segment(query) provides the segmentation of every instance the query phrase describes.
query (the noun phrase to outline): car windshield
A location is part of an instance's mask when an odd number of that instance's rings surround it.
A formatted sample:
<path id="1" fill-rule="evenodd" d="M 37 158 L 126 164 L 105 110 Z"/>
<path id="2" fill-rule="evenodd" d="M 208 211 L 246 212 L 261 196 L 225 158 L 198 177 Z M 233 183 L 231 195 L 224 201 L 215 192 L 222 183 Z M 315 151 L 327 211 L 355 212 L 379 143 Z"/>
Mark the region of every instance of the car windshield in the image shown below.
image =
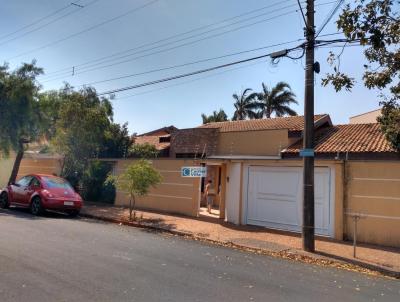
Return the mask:
<path id="1" fill-rule="evenodd" d="M 47 188 L 52 189 L 50 188 L 55 188 L 68 189 L 73 190 L 72 186 L 65 180 L 61 178 L 55 177 L 42 177 L 43 181 L 45 184 Z"/>

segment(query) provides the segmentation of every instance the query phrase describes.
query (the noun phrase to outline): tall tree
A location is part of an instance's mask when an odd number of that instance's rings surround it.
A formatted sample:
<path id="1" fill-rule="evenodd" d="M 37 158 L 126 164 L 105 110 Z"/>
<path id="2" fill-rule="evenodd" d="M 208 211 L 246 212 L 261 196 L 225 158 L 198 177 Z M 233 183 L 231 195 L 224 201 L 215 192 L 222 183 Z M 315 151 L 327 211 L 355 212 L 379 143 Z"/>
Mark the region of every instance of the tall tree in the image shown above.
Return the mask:
<path id="1" fill-rule="evenodd" d="M 128 124 L 126 123 L 121 125 L 116 123 L 111 123 L 106 130 L 103 145 L 99 154 L 99 157 L 116 158 L 124 158 L 128 156 L 130 147 L 132 146 L 133 142 L 130 136 L 129 137 Z"/>
<path id="2" fill-rule="evenodd" d="M 256 118 L 257 116 L 256 112 L 255 111 L 257 108 L 257 104 L 255 101 L 257 97 L 257 93 L 253 92 L 252 93 L 250 88 L 247 88 L 239 95 L 235 93 L 232 97 L 235 101 L 234 105 L 235 109 L 235 111 L 232 120 L 243 120 L 247 118 Z"/>
<path id="3" fill-rule="evenodd" d="M 40 87 L 36 80 L 37 76 L 43 73 L 42 69 L 36 66 L 36 61 L 29 64 L 25 63 L 14 71 L 10 72 L 7 65 L 0 66 L 0 151 L 6 155 L 12 150 L 16 152 L 16 156 L 11 174 L 9 179 L 9 183 L 15 182 L 24 153 L 26 144 L 37 140 L 43 131 L 43 117 L 40 113 L 40 108 L 38 100 L 38 94 Z"/>
<path id="4" fill-rule="evenodd" d="M 62 169 L 62 175 L 67 178 L 75 185 L 82 176 L 87 166 L 90 159 L 97 157 L 102 149 L 105 139 L 105 133 L 109 128 L 112 121 L 113 114 L 112 107 L 108 99 L 98 97 L 95 90 L 89 87 L 76 91 L 67 86 L 59 92 L 61 102 L 58 119 L 55 125 L 55 135 L 52 142 L 57 152 L 62 155 L 64 159 Z"/>
<path id="5" fill-rule="evenodd" d="M 228 119 L 227 115 L 222 108 L 218 112 L 217 111 L 213 111 L 212 115 L 208 115 L 208 116 L 204 114 L 201 115 L 203 122 L 203 124 L 214 122 L 220 122 L 227 121 Z"/>
<path id="6" fill-rule="evenodd" d="M 345 6 L 336 22 L 338 30 L 343 32 L 349 43 L 355 44 L 356 43 L 364 47 L 364 55 L 366 62 L 362 79 L 365 86 L 370 89 L 376 88 L 382 91 L 382 102 L 383 108 L 382 112 L 383 116 L 379 121 L 388 141 L 390 141 L 393 147 L 399 150 L 400 142 L 400 126 L 399 124 L 400 100 L 400 19 L 399 0 L 356 0 Z M 327 60 L 333 67 L 333 72 L 326 75 L 321 81 L 324 86 L 331 85 L 338 91 L 343 89 L 350 90 L 353 88 L 356 79 L 340 70 L 340 58 L 346 45 L 345 43 L 341 52 L 338 54 L 331 53 Z"/>
<path id="7" fill-rule="evenodd" d="M 284 82 L 278 82 L 271 90 L 262 82 L 262 87 L 263 91 L 258 94 L 258 105 L 260 110 L 258 114 L 259 119 L 264 117 L 271 118 L 272 114 L 275 114 L 278 118 L 285 115 L 296 116 L 297 112 L 290 108 L 290 105 L 294 104 L 298 104 L 295 94 L 291 91 L 290 85 Z"/>

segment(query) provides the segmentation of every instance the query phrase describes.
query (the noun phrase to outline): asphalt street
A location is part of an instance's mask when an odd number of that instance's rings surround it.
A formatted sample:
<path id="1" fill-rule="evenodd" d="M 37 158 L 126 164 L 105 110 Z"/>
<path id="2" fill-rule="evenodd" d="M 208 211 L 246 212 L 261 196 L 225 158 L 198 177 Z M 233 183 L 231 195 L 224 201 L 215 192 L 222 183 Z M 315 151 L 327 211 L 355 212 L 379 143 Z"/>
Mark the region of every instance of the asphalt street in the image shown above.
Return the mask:
<path id="1" fill-rule="evenodd" d="M 99 222 L 88 219 L 71 219 L 58 214 L 50 214 L 37 218 L 22 210 L 0 210 L 0 301 L 41 301 L 192 301 L 394 301 L 400 301 L 400 281 L 331 268 L 310 265 L 244 252 L 135 228 Z"/>

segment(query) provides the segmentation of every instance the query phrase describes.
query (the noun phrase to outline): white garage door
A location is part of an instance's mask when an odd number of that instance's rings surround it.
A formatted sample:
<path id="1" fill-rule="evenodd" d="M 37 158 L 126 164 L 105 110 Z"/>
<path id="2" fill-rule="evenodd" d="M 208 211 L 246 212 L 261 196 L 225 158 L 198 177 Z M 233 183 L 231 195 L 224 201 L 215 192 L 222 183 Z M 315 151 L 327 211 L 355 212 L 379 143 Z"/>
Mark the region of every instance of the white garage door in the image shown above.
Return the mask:
<path id="1" fill-rule="evenodd" d="M 246 220 L 247 224 L 257 225 L 280 229 L 300 232 L 302 223 L 302 168 L 294 167 L 273 167 L 251 166 L 248 172 L 247 204 L 246 215 Z M 316 234 L 325 235 L 332 235 L 330 186 L 331 180 L 329 168 L 315 168 L 315 218 Z"/>

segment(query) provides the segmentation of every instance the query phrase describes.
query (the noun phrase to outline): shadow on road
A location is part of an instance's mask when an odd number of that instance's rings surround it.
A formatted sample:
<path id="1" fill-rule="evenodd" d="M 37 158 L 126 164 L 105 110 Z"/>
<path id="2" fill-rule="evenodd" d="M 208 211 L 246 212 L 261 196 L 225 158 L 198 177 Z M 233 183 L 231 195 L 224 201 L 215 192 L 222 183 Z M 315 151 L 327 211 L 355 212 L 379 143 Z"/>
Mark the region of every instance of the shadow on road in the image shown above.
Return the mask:
<path id="1" fill-rule="evenodd" d="M 38 216 L 35 216 L 31 214 L 29 209 L 25 208 L 13 207 L 8 208 L 10 209 L 0 209 L 0 217 L 3 216 L 12 216 L 17 218 L 33 220 L 48 219 L 71 219 L 70 217 L 63 213 L 49 211 L 45 211 L 42 215 Z M 78 217 L 74 219 L 79 219 L 79 217 Z"/>

